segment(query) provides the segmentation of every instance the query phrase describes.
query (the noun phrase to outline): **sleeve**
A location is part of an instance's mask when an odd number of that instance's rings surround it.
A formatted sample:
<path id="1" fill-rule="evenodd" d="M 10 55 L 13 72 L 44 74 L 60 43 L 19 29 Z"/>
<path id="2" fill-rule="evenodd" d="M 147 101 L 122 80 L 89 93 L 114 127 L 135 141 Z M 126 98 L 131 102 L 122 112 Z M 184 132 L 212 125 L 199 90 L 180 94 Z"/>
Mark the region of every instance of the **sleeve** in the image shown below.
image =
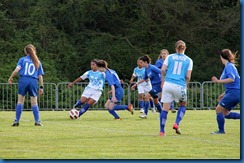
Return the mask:
<path id="1" fill-rule="evenodd" d="M 23 60 L 21 57 L 18 61 L 16 68 L 22 69 L 20 68 L 22 68 Z"/>
<path id="2" fill-rule="evenodd" d="M 152 65 L 152 70 L 156 72 L 156 73 L 160 73 L 161 75 L 161 69 L 157 68 L 159 67 L 153 66 Z"/>
<path id="3" fill-rule="evenodd" d="M 169 58 L 168 60 L 169 56 L 167 56 L 166 59 L 165 59 L 163 64 L 167 66 L 168 66 L 168 62 Z"/>
<path id="4" fill-rule="evenodd" d="M 81 76 L 79 77 L 82 78 L 84 80 L 88 78 L 88 75 L 89 71 L 87 71 Z"/>
<path id="5" fill-rule="evenodd" d="M 235 76 L 234 72 L 235 72 L 234 66 L 233 66 L 229 64 L 228 64 L 226 68 L 226 74 L 227 78 L 231 78 L 231 79 L 235 80 Z"/>
<path id="6" fill-rule="evenodd" d="M 136 69 L 135 67 L 132 75 L 132 76 L 136 77 L 136 71 L 135 73 Z"/>
<path id="7" fill-rule="evenodd" d="M 145 74 L 143 79 L 146 80 L 148 79 L 147 70 L 146 68 L 145 70 Z"/>
<path id="8" fill-rule="evenodd" d="M 193 70 L 193 63 L 192 59 L 190 59 L 190 63 L 188 69 L 189 70 Z"/>
<path id="9" fill-rule="evenodd" d="M 38 70 L 38 75 L 44 75 L 44 71 L 41 63 L 40 62 L 40 66 Z"/>

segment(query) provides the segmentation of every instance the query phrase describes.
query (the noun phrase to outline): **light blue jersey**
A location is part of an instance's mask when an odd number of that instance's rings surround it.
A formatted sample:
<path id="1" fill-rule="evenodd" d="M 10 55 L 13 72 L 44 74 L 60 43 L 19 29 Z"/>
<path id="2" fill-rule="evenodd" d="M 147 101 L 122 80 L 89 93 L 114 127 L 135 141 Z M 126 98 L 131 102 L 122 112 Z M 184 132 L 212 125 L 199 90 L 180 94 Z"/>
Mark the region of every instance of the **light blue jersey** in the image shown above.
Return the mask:
<path id="1" fill-rule="evenodd" d="M 184 54 L 180 54 L 176 53 L 174 54 L 168 55 L 163 64 L 167 66 L 166 76 L 165 77 L 165 81 L 185 87 L 186 85 L 186 78 L 187 72 L 188 70 L 192 70 L 193 66 L 193 62 L 191 58 L 190 58 Z"/>
<path id="2" fill-rule="evenodd" d="M 137 77 L 137 81 L 139 81 L 144 78 L 145 74 L 145 67 L 139 68 L 140 67 L 136 67 L 135 69 L 134 67 L 133 76 L 136 77 Z"/>
<path id="3" fill-rule="evenodd" d="M 40 65 L 40 66 L 37 70 L 29 55 L 26 56 L 21 58 L 20 58 L 17 64 L 17 67 L 20 69 L 19 74 L 20 77 L 31 77 L 37 79 L 39 75 L 43 75 L 44 73 L 41 62 Z"/>
<path id="4" fill-rule="evenodd" d="M 105 73 L 98 71 L 97 71 L 90 70 L 86 72 L 80 77 L 84 80 L 88 78 L 89 80 L 89 84 L 86 86 L 97 90 L 101 90 L 102 92 L 105 82 Z"/>

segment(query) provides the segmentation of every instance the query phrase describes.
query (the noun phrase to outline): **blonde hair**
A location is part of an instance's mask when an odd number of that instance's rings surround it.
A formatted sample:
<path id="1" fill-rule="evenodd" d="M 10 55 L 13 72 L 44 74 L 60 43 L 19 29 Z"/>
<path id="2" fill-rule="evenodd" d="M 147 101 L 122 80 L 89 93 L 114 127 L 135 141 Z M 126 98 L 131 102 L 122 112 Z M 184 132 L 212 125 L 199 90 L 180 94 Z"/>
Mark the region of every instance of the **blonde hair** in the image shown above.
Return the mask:
<path id="1" fill-rule="evenodd" d="M 164 50 L 167 54 L 168 55 L 169 55 L 169 51 L 166 49 L 162 49 L 160 52 L 159 57 L 158 55 L 158 59 L 162 58 L 161 54 Z"/>
<path id="2" fill-rule="evenodd" d="M 24 51 L 26 55 L 29 54 L 32 60 L 32 61 L 37 69 L 40 67 L 40 62 L 36 54 L 36 49 L 34 45 L 30 44 L 28 44 L 24 49 Z"/>
<path id="3" fill-rule="evenodd" d="M 177 52 L 182 51 L 184 51 L 186 49 L 186 45 L 184 41 L 180 40 L 178 40 L 175 45 L 175 47 L 177 51 Z"/>
<path id="4" fill-rule="evenodd" d="M 235 53 L 231 53 L 233 52 L 229 49 L 223 49 L 220 54 L 222 58 L 226 59 L 227 60 L 235 65 L 237 65 L 236 59 L 236 55 L 238 52 L 237 50 Z"/>

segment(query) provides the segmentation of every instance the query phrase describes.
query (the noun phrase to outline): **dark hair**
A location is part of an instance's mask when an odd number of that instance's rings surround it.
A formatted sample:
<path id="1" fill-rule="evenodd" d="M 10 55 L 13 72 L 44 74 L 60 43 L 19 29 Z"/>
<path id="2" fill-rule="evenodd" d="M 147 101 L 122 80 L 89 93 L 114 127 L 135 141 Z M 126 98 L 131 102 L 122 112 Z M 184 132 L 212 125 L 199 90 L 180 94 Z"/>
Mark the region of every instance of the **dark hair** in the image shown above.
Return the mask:
<path id="1" fill-rule="evenodd" d="M 237 51 L 234 53 L 230 52 L 232 51 L 228 49 L 223 49 L 220 53 L 221 57 L 224 59 L 225 59 L 234 64 L 236 64 L 236 55 L 238 51 Z"/>
<path id="2" fill-rule="evenodd" d="M 148 64 L 151 63 L 151 58 L 147 55 L 140 57 L 140 60 L 144 61 L 142 62 L 147 62 Z"/>
<path id="3" fill-rule="evenodd" d="M 99 60 L 98 59 L 94 59 L 90 62 L 94 62 L 97 66 L 97 64 Z"/>
<path id="4" fill-rule="evenodd" d="M 98 68 L 99 67 L 102 67 L 108 69 L 108 63 L 104 60 L 99 60 L 97 63 Z"/>

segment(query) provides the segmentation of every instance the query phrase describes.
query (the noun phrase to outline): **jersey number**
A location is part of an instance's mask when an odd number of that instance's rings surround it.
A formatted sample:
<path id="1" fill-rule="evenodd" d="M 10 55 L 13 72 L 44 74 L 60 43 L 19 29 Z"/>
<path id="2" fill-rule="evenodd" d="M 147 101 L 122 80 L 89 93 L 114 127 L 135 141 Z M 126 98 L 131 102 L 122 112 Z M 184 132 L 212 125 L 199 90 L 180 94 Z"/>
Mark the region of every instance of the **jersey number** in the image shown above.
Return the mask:
<path id="1" fill-rule="evenodd" d="M 31 76 L 32 75 L 33 75 L 35 71 L 35 67 L 33 63 L 26 63 L 25 66 L 25 70 L 24 74 L 27 75 L 27 74 Z"/>
<path id="2" fill-rule="evenodd" d="M 174 63 L 174 67 L 173 74 L 175 74 L 180 75 L 182 66 L 182 62 L 175 61 L 177 62 Z"/>

